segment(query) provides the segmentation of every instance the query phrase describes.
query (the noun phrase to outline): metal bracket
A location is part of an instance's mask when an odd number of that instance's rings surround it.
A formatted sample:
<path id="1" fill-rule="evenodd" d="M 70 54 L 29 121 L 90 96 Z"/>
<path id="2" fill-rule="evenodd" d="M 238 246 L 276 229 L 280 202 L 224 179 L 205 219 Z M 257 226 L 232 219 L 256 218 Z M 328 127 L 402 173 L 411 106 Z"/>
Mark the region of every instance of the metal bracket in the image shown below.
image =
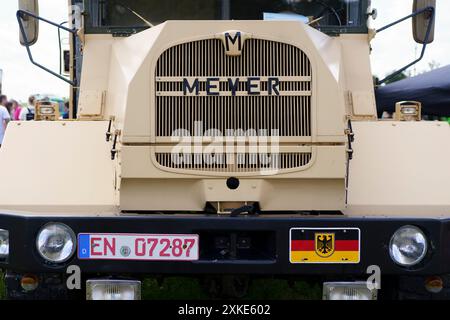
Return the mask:
<path id="1" fill-rule="evenodd" d="M 345 134 L 347 135 L 348 141 L 348 147 L 347 152 L 349 156 L 349 160 L 352 160 L 353 156 L 353 152 L 352 144 L 354 141 L 354 134 L 352 126 L 351 119 L 348 119 L 348 126 L 346 130 L 345 128 Z"/>
<path id="2" fill-rule="evenodd" d="M 116 130 L 114 134 L 114 138 L 113 145 L 111 151 L 111 160 L 115 160 L 116 156 L 118 152 L 117 145 L 117 140 L 118 138 L 121 134 L 121 130 Z"/>
<path id="3" fill-rule="evenodd" d="M 347 118 L 348 125 L 347 123 L 347 129 L 345 129 L 345 134 L 347 135 L 348 141 L 348 149 L 346 150 L 348 155 L 346 163 L 346 169 L 345 190 L 345 200 L 346 206 L 348 203 L 348 191 L 349 187 L 350 167 L 350 162 L 353 158 L 354 151 L 352 147 L 352 143 L 354 142 L 354 137 L 355 135 L 353 131 L 352 124 L 350 115 Z"/>
<path id="4" fill-rule="evenodd" d="M 46 19 L 43 18 L 27 11 L 22 10 L 18 10 L 16 14 L 19 26 L 20 31 L 25 43 L 24 45 L 26 48 L 31 63 L 58 78 L 66 82 L 75 87 L 78 84 L 74 81 L 72 81 L 51 70 L 44 66 L 34 61 L 31 51 L 30 47 L 30 43 L 26 34 L 25 29 L 23 24 L 23 20 L 26 16 L 34 18 L 47 23 L 58 28 L 59 31 L 61 29 L 68 32 L 76 36 L 77 36 L 77 29 L 70 29 Z"/>
<path id="5" fill-rule="evenodd" d="M 115 116 L 111 116 L 110 119 L 107 132 L 106 133 L 106 141 L 109 142 L 113 133 L 111 130 L 112 130 L 112 124 L 115 119 Z"/>
<path id="6" fill-rule="evenodd" d="M 377 81 L 377 85 L 380 85 L 391 79 L 401 73 L 405 70 L 422 60 L 425 54 L 426 49 L 428 40 L 434 23 L 435 15 L 435 7 L 426 7 L 411 14 L 401 19 L 387 25 L 375 31 L 378 33 L 383 31 L 408 19 L 415 17 L 426 12 L 430 12 L 430 23 L 429 23 L 424 43 L 422 49 L 420 57 L 407 65 L 381 80 Z"/>

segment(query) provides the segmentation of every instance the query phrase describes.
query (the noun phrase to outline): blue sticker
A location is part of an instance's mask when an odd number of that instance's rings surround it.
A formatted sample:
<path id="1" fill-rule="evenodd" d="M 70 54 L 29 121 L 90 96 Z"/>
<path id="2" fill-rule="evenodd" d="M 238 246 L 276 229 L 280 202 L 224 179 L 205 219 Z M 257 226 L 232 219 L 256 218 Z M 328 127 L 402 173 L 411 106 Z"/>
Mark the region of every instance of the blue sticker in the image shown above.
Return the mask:
<path id="1" fill-rule="evenodd" d="M 90 258 L 90 235 L 86 234 L 80 234 L 78 238 L 78 257 L 81 259 L 85 259 Z"/>

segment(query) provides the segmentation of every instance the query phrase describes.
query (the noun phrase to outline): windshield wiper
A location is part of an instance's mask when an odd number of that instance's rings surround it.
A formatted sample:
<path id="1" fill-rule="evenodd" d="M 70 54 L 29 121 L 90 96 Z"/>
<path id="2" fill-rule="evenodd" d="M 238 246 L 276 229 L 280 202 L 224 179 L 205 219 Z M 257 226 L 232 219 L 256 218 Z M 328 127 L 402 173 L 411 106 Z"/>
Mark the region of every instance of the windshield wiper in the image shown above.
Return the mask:
<path id="1" fill-rule="evenodd" d="M 125 9 L 137 17 L 147 25 L 150 27 L 154 27 L 154 25 L 137 12 L 131 8 L 124 4 L 118 1 L 114 1 L 114 3 L 118 6 Z"/>
<path id="2" fill-rule="evenodd" d="M 339 24 L 339 26 L 342 26 L 342 22 L 340 17 L 338 13 L 335 8 L 334 8 L 330 5 L 320 0 L 317 0 L 317 2 L 325 8 L 324 11 L 328 10 L 329 11 L 334 15 L 337 20 Z M 320 17 L 321 17 L 325 16 L 325 12 L 321 11 L 324 13 L 321 13 Z"/>

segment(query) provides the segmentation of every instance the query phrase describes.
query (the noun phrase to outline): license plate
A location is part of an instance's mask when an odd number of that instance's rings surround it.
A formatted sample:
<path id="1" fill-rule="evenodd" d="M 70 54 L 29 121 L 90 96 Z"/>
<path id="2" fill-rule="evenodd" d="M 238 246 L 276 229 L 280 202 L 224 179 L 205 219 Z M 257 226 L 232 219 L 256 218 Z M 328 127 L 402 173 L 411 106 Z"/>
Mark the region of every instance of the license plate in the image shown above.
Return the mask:
<path id="1" fill-rule="evenodd" d="M 333 264 L 356 264 L 360 262 L 360 230 L 357 228 L 292 228 L 290 231 L 290 262 L 294 264 L 312 264 L 316 263 Z"/>
<path id="2" fill-rule="evenodd" d="M 166 235 L 156 234 L 88 234 L 84 233 L 78 235 L 78 259 L 103 260 L 131 260 L 154 261 L 194 261 L 199 259 L 199 235 L 186 235 L 170 234 Z"/>

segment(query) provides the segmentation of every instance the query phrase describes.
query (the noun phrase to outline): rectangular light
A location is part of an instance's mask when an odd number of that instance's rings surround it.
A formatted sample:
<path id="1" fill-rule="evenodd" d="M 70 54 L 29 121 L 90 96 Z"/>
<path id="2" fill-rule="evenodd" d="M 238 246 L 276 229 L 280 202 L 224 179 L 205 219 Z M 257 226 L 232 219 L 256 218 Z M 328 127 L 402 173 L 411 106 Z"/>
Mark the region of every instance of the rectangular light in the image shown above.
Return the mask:
<path id="1" fill-rule="evenodd" d="M 9 231 L 7 230 L 0 229 L 0 261 L 7 261 L 9 256 Z"/>
<path id="2" fill-rule="evenodd" d="M 141 300 L 141 281 L 127 280 L 100 279 L 98 280 L 88 280 L 86 288 L 86 296 L 87 300 Z"/>
<path id="3" fill-rule="evenodd" d="M 420 102 L 412 101 L 401 101 L 403 102 L 398 102 L 396 105 L 396 109 L 394 117 L 394 120 L 399 121 L 421 121 L 421 114 L 422 106 Z"/>
<path id="4" fill-rule="evenodd" d="M 377 289 L 372 290 L 368 288 L 366 282 L 328 282 L 323 284 L 323 300 L 377 300 Z"/>

